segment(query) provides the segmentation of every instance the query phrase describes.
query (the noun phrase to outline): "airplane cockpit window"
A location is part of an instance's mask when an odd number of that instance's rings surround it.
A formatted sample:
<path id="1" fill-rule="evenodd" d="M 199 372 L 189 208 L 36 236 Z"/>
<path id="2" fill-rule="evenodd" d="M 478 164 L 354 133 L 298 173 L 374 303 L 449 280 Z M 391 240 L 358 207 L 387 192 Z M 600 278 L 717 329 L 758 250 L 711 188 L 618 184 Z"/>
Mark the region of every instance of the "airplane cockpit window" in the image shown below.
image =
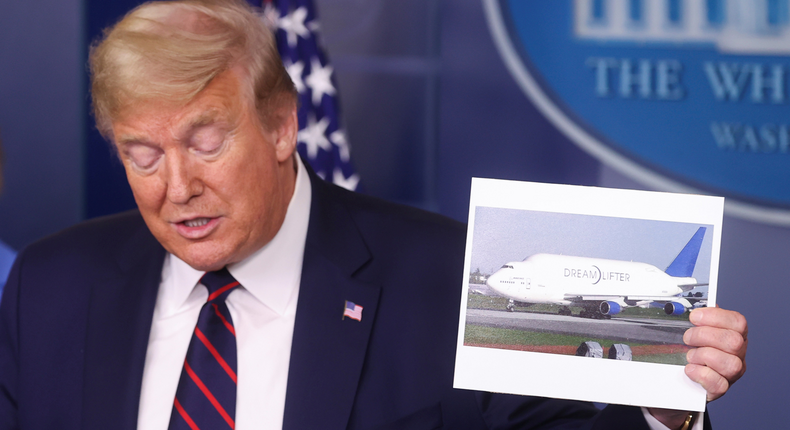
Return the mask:
<path id="1" fill-rule="evenodd" d="M 513 266 L 512 265 L 508 265 L 506 264 L 501 267 L 502 268 L 504 269 L 505 268 L 513 269 Z"/>

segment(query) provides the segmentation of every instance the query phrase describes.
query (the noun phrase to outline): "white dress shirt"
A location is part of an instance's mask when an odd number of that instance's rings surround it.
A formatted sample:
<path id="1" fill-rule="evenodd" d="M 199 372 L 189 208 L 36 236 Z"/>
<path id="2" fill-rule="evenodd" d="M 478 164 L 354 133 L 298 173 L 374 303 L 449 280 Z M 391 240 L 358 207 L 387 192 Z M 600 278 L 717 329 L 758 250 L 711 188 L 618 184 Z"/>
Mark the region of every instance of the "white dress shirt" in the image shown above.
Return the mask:
<path id="1" fill-rule="evenodd" d="M 242 286 L 231 292 L 226 301 L 235 327 L 237 346 L 237 374 L 238 378 L 235 429 L 240 430 L 260 429 L 273 430 L 282 428 L 289 362 L 306 236 L 309 218 L 311 195 L 310 179 L 297 156 L 297 173 L 296 185 L 282 226 L 274 238 L 265 246 L 242 262 L 228 266 L 228 270 Z M 194 269 L 174 255 L 168 254 L 165 258 L 147 350 L 138 415 L 138 430 L 167 430 L 177 387 L 186 353 L 200 310 L 208 296 L 206 288 L 197 284 L 203 273 Z"/>

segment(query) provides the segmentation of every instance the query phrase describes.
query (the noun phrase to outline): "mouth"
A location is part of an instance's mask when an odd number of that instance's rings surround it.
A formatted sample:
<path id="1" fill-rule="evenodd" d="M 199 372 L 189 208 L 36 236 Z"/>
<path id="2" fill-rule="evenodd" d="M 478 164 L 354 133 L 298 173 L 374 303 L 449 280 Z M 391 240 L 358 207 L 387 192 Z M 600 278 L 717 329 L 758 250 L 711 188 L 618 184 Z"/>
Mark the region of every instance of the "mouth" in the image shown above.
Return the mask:
<path id="1" fill-rule="evenodd" d="M 183 224 L 190 228 L 201 227 L 207 224 L 208 224 L 211 219 L 209 218 L 195 218 L 197 219 L 187 220 L 183 221 Z"/>
<path id="2" fill-rule="evenodd" d="M 185 219 L 174 223 L 174 224 L 179 234 L 185 238 L 190 239 L 202 239 L 210 235 L 218 226 L 220 217 L 195 217 L 197 218 Z"/>

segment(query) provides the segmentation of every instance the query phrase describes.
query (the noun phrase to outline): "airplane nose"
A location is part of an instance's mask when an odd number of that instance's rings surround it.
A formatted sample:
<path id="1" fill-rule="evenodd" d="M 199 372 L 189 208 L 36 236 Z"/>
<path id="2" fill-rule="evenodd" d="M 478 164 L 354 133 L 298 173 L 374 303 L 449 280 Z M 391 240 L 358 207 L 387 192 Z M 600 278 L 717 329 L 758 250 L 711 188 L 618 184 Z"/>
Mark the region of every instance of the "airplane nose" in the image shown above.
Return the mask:
<path id="1" fill-rule="evenodd" d="M 496 272 L 489 277 L 486 282 L 486 285 L 492 289 L 496 291 L 501 292 L 501 286 L 500 282 L 502 275 L 498 272 Z"/>

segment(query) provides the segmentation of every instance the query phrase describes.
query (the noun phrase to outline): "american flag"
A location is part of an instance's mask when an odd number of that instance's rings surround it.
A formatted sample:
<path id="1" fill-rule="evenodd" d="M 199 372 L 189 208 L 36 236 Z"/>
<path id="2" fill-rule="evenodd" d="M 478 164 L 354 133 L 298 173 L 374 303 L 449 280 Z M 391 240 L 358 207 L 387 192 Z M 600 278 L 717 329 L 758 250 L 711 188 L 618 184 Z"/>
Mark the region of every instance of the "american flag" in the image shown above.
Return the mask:
<path id="1" fill-rule="evenodd" d="M 246 0 L 253 6 L 262 8 L 263 18 L 276 33 L 278 49 L 288 72 L 299 94 L 299 112 L 298 151 L 320 177 L 350 190 L 357 190 L 359 186 L 359 177 L 352 166 L 350 158 L 350 150 L 345 131 L 341 128 L 336 89 L 333 77 L 333 69 L 318 40 L 319 26 L 313 0 Z"/>
<path id="2" fill-rule="evenodd" d="M 346 301 L 343 318 L 348 317 L 356 320 L 361 322 L 363 307 L 355 304 L 354 302 Z"/>

